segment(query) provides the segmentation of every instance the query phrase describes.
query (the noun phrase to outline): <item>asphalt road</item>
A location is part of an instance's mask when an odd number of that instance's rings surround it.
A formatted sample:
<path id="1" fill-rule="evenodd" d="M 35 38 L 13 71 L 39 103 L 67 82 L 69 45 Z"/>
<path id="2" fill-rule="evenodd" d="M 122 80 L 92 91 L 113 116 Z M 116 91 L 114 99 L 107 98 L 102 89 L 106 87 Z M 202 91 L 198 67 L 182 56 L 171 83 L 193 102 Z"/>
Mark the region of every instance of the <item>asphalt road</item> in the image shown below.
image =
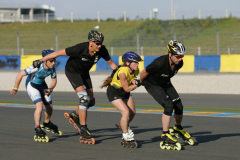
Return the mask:
<path id="1" fill-rule="evenodd" d="M 161 115 L 157 114 L 141 113 L 137 114 L 131 125 L 139 145 L 138 149 L 128 148 L 123 148 L 120 146 L 121 136 L 121 131 L 113 125 L 119 122 L 120 118 L 120 113 L 112 112 L 100 112 L 94 111 L 88 112 L 88 127 L 95 136 L 96 141 L 95 145 L 82 144 L 78 142 L 79 137 L 78 133 L 68 121 L 63 117 L 64 112 L 70 112 L 70 110 L 54 110 L 52 120 L 64 134 L 60 138 L 57 134 L 47 133 L 50 139 L 50 143 L 44 143 L 34 142 L 33 138 L 34 134 L 34 127 L 33 114 L 35 109 L 31 108 L 0 107 L 0 124 L 1 128 L 0 133 L 0 156 L 2 160 L 14 160 L 19 159 L 30 160 L 34 159 L 38 160 L 47 159 L 65 160 L 84 159 L 116 160 L 129 159 L 137 160 L 142 159 L 165 159 L 163 160 L 173 159 L 184 160 L 189 159 L 200 160 L 204 159 L 219 160 L 236 160 L 240 159 L 239 149 L 240 139 L 239 127 L 240 123 L 238 118 L 217 117 L 185 116 L 182 124 L 187 131 L 191 134 L 192 138 L 195 142 L 195 146 L 191 146 L 179 139 L 178 139 L 182 146 L 182 151 L 166 150 L 161 150 L 159 147 L 160 137 L 162 129 L 161 120 Z M 213 99 L 210 98 L 210 95 L 181 95 L 185 105 L 189 104 L 193 104 L 201 106 L 209 104 L 213 107 L 222 107 L 229 103 L 233 107 L 237 107 L 239 104 L 235 96 L 228 95 L 211 95 Z M 76 94 L 55 93 L 54 97 L 56 101 L 76 101 Z M 134 95 L 135 103 L 146 104 L 153 104 L 153 98 L 140 94 Z M 13 96 L 0 92 L 1 99 L 19 99 L 29 98 L 23 94 Z M 106 101 L 103 93 L 97 93 L 96 96 L 98 102 Z M 173 120 L 170 125 L 173 126 Z"/>

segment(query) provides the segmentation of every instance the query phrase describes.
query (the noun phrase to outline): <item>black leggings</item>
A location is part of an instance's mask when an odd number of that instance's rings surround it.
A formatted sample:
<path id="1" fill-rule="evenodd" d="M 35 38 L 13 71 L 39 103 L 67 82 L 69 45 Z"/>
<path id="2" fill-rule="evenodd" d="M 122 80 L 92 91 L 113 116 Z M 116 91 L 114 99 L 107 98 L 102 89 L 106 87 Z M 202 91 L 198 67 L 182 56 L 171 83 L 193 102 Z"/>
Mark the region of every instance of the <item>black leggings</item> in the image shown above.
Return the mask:
<path id="1" fill-rule="evenodd" d="M 180 98 L 177 92 L 171 83 L 163 86 L 151 85 L 149 85 L 145 86 L 145 87 L 147 91 L 158 103 L 164 107 L 164 114 L 167 115 L 171 116 L 174 108 L 174 113 L 177 115 L 182 115 L 183 113 L 183 106 Z"/>

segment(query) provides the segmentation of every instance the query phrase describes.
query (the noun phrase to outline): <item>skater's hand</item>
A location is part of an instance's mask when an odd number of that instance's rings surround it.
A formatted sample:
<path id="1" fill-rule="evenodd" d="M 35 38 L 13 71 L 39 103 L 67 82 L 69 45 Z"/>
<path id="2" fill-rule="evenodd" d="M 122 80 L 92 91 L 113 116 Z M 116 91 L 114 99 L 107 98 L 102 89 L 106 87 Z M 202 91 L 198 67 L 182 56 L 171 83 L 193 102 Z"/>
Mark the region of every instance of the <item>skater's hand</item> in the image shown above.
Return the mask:
<path id="1" fill-rule="evenodd" d="M 43 64 L 43 60 L 41 59 L 39 60 L 37 60 L 33 61 L 33 68 L 39 68 L 41 64 L 42 62 Z"/>
<path id="2" fill-rule="evenodd" d="M 15 95 L 17 92 L 18 90 L 19 89 L 14 87 L 11 91 L 10 89 L 10 93 L 13 95 Z"/>
<path id="3" fill-rule="evenodd" d="M 53 91 L 53 89 L 51 88 L 46 89 L 44 91 L 45 95 L 49 96 Z"/>

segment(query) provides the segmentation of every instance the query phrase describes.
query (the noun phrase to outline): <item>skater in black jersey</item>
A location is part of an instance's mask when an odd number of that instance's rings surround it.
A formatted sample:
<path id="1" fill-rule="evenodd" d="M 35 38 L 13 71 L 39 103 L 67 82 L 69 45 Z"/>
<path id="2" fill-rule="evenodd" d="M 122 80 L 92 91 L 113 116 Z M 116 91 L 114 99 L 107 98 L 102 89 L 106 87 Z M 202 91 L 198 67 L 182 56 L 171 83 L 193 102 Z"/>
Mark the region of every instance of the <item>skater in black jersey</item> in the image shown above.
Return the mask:
<path id="1" fill-rule="evenodd" d="M 79 108 L 68 116 L 75 118 L 73 119 L 81 133 L 82 137 L 90 138 L 93 136 L 88 129 L 86 121 L 87 119 L 87 109 L 90 107 L 95 105 L 95 100 L 93 92 L 92 84 L 89 72 L 93 65 L 97 63 L 100 58 L 104 59 L 112 69 L 116 69 L 117 65 L 114 63 L 109 55 L 108 51 L 104 45 L 103 46 L 104 37 L 102 33 L 95 30 L 91 30 L 88 35 L 88 42 L 79 43 L 74 46 L 63 49 L 56 51 L 49 55 L 33 62 L 34 67 L 38 67 L 41 63 L 50 59 L 55 58 L 59 56 L 69 56 L 68 60 L 65 67 L 65 73 L 72 86 L 77 94 L 79 98 Z"/>
<path id="2" fill-rule="evenodd" d="M 163 141 L 172 144 L 176 144 L 177 140 L 174 139 L 169 132 L 169 127 L 172 113 L 174 109 L 174 116 L 175 124 L 174 129 L 182 133 L 186 138 L 190 139 L 190 135 L 185 131 L 181 125 L 183 116 L 183 106 L 180 98 L 177 92 L 173 86 L 170 79 L 174 76 L 183 65 L 183 59 L 185 52 L 185 48 L 183 44 L 175 40 L 171 40 L 167 45 L 168 53 L 167 55 L 161 56 L 156 59 L 143 70 L 140 75 L 140 81 L 144 86 L 148 93 L 153 96 L 153 97 L 158 103 L 164 107 L 164 111 L 162 116 L 162 120 L 163 132 L 162 137 Z"/>

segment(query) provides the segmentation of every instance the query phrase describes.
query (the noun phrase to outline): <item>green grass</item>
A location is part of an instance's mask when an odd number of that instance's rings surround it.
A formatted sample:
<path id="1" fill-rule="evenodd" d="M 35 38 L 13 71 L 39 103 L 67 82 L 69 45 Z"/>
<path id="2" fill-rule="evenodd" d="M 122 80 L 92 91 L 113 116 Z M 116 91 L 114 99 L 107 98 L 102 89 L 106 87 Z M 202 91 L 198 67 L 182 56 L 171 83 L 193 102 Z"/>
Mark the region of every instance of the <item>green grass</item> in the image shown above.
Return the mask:
<path id="1" fill-rule="evenodd" d="M 166 54 L 166 45 L 169 40 L 174 38 L 174 32 L 176 36 L 176 39 L 182 42 L 187 49 L 187 54 L 197 54 L 197 48 L 202 47 L 202 55 L 217 55 L 217 51 L 216 28 L 219 32 L 220 42 L 220 54 L 227 54 L 228 47 L 232 49 L 230 53 L 239 53 L 239 32 L 240 22 L 239 18 L 205 19 L 200 20 L 196 19 L 178 20 L 171 21 L 167 20 L 163 21 L 159 20 L 145 20 L 122 22 L 124 21 L 102 21 L 99 23 L 96 21 L 76 21 L 72 23 L 69 21 L 52 21 L 47 24 L 43 22 L 26 23 L 24 24 L 18 23 L 0 24 L 0 55 L 17 55 L 17 40 L 16 31 L 18 31 L 20 38 L 20 49 L 24 47 L 25 55 L 41 54 L 41 50 L 51 48 L 56 49 L 55 31 L 57 31 L 59 39 L 58 49 L 66 48 L 81 42 L 87 41 L 88 32 L 96 26 L 100 27 L 99 31 L 103 33 L 105 37 L 104 43 L 110 52 L 112 47 L 114 47 L 114 55 L 121 55 L 128 50 L 137 51 L 136 35 L 139 34 L 140 42 L 140 46 L 143 46 L 144 55 L 161 55 Z"/>
<path id="2" fill-rule="evenodd" d="M 217 112 L 234 113 L 240 113 L 240 109 L 238 108 L 231 108 L 213 107 L 200 107 L 184 106 L 184 111 L 191 111 L 208 112 Z M 136 109 L 141 109 L 158 110 L 163 110 L 162 106 L 158 105 L 136 105 Z M 20 101 L 4 100 L 0 100 L 0 103 L 11 103 L 28 104 L 33 104 L 32 101 Z M 78 103 L 76 102 L 55 102 L 52 104 L 57 105 L 75 106 L 78 106 Z M 114 108 L 114 106 L 110 103 L 96 103 L 95 106 L 99 107 Z"/>

